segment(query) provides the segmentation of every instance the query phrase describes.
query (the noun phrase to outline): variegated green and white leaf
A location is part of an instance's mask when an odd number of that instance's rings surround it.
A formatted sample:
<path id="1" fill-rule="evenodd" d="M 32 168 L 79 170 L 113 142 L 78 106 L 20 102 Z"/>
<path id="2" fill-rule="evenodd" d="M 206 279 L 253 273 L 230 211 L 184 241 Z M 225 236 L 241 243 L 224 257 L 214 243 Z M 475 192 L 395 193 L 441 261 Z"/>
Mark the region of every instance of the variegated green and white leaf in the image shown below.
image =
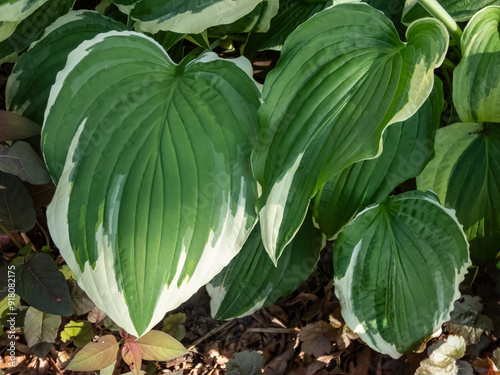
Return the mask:
<path id="1" fill-rule="evenodd" d="M 0 21 L 11 21 L 9 22 L 21 21 L 29 16 L 45 3 L 49 0 L 0 0 Z"/>
<path id="2" fill-rule="evenodd" d="M 43 4 L 25 19 L 19 23 L 11 35 L 0 43 L 0 64 L 6 62 L 15 62 L 20 54 L 28 49 L 31 43 L 40 38 L 44 31 L 44 29 L 61 16 L 67 13 L 73 6 L 75 0 L 51 0 Z"/>
<path id="3" fill-rule="evenodd" d="M 437 0 L 455 20 L 459 22 L 467 21 L 480 10 L 490 5 L 500 5 L 500 0 Z M 428 17 L 431 15 L 419 4 L 418 0 L 407 0 L 403 12 L 402 22 L 407 25 L 416 20 L 424 17 Z"/>
<path id="4" fill-rule="evenodd" d="M 383 150 L 379 158 L 357 162 L 327 181 L 313 199 L 312 204 L 314 217 L 321 230 L 330 238 L 334 238 L 359 210 L 371 204 L 381 202 L 400 184 L 408 179 L 416 177 L 421 172 L 432 156 L 434 151 L 434 134 L 439 126 L 441 113 L 444 105 L 442 82 L 436 77 L 435 87 L 430 96 L 418 111 L 407 120 L 390 126 L 384 134 L 383 139 Z"/>
<path id="5" fill-rule="evenodd" d="M 492 259 L 499 253 L 500 233 L 500 175 L 500 130 L 497 124 L 458 123 L 439 129 L 436 136 L 435 156 L 417 179 L 417 185 L 419 189 L 430 189 L 436 192 L 445 206 L 455 208 L 458 219 L 463 225 L 469 241 L 472 260 L 478 265 Z"/>
<path id="6" fill-rule="evenodd" d="M 328 4 L 321 2 L 317 3 L 313 2 L 309 3 L 302 0 L 280 0 L 278 13 L 271 19 L 269 31 L 262 33 L 252 33 L 249 37 L 248 41 L 245 46 L 245 56 L 252 56 L 257 50 L 270 49 L 280 49 L 288 35 L 294 31 L 298 26 L 309 18 L 314 14 L 324 9 Z"/>
<path id="7" fill-rule="evenodd" d="M 308 203 L 318 188 L 335 175 L 356 161 L 376 157 L 381 151 L 381 137 L 386 127 L 393 123 L 406 120 L 414 114 L 427 98 L 432 90 L 434 78 L 433 70 L 443 61 L 448 45 L 448 34 L 441 22 L 431 19 L 418 20 L 407 31 L 408 44 L 401 42 L 394 27 L 382 13 L 364 3 L 338 5 L 318 13 L 300 26 L 286 41 L 278 65 L 266 78 L 263 93 L 263 104 L 259 110 L 259 145 L 252 155 L 254 172 L 263 189 L 258 205 L 263 242 L 272 259 L 276 262 L 284 248 L 294 236 L 306 214 Z"/>
<path id="8" fill-rule="evenodd" d="M 91 39 L 98 34 L 113 30 L 124 30 L 126 26 L 96 12 L 84 10 L 70 12 L 60 18 L 46 29 L 41 39 L 34 43 L 28 51 L 20 57 L 7 81 L 6 92 L 6 105 L 10 110 L 29 118 L 38 123 L 43 123 L 43 117 L 50 90 L 56 79 L 57 73 L 64 68 L 68 54 L 85 40 Z"/>
<path id="9" fill-rule="evenodd" d="M 319 258 L 319 253 L 324 244 L 324 239 L 319 230 L 314 227 L 311 215 L 309 215 L 294 239 L 286 248 L 276 267 L 270 259 L 262 243 L 260 229 L 257 224 L 240 252 L 207 286 L 207 290 L 211 298 L 211 315 L 216 319 L 225 320 L 247 316 L 262 308 L 269 306 L 281 297 L 290 294 L 306 280 L 312 272 Z"/>
<path id="10" fill-rule="evenodd" d="M 208 53 L 193 61 L 174 64 L 158 43 L 141 33 L 111 31 L 84 42 L 69 55 L 67 65 L 58 75 L 50 94 L 42 135 L 42 148 L 50 172 L 57 184 L 56 194 L 48 210 L 49 229 L 64 258 L 75 274 L 80 285 L 100 309 L 130 334 L 141 336 L 162 318 L 166 312 L 178 306 L 214 277 L 238 253 L 255 223 L 256 184 L 250 168 L 249 155 L 252 145 L 248 142 L 255 137 L 259 92 L 252 79 L 233 62 L 220 60 L 214 53 Z M 248 59 L 238 63 L 250 66 Z"/>
<path id="11" fill-rule="evenodd" d="M 418 348 L 423 340 L 428 338 L 448 320 L 455 300 L 461 296 L 458 287 L 464 277 L 470 264 L 467 239 L 453 211 L 442 207 L 434 193 L 414 191 L 389 198 L 380 204 L 368 207 L 355 218 L 338 237 L 334 250 L 334 275 L 335 291 L 340 301 L 342 314 L 348 326 L 355 332 L 373 349 L 396 358 L 404 353 Z"/>
<path id="12" fill-rule="evenodd" d="M 277 15 L 280 4 L 279 5 L 279 0 L 262 0 L 251 12 L 234 22 L 233 23 L 221 25 L 210 28 L 209 33 L 222 36 L 237 33 L 247 33 L 252 32 L 263 33 L 269 30 L 271 24 L 271 20 Z"/>
<path id="13" fill-rule="evenodd" d="M 140 0 L 129 5 L 122 5 L 124 1 L 119 1 L 119 7 L 124 13 L 128 14 L 134 19 L 138 21 L 137 27 L 142 30 L 153 34 L 161 30 L 177 32 L 177 33 L 198 34 L 210 27 L 234 22 L 252 11 L 262 0 L 192 0 L 188 1 L 168 0 Z"/>
<path id="14" fill-rule="evenodd" d="M 453 101 L 461 120 L 465 122 L 495 122 L 500 123 L 500 76 L 499 72 L 500 60 L 500 6 L 491 6 L 480 11 L 472 18 L 465 29 L 461 39 L 462 59 L 454 71 L 453 78 Z"/>

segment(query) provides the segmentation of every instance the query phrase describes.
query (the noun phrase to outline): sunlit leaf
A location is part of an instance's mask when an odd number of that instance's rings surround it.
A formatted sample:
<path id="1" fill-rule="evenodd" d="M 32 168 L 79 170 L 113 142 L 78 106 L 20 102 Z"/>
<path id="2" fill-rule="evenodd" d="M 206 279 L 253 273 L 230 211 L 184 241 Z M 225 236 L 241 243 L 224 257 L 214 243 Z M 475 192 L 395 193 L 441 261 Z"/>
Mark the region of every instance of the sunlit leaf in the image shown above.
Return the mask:
<path id="1" fill-rule="evenodd" d="M 183 355 L 187 352 L 182 344 L 167 334 L 161 331 L 152 330 L 135 341 L 135 342 L 140 348 L 142 354 L 142 358 L 146 360 L 161 361 L 166 361 Z"/>
<path id="2" fill-rule="evenodd" d="M 117 341 L 113 335 L 107 335 L 99 337 L 98 341 L 94 343 L 93 342 L 89 343 L 82 348 L 71 361 L 66 369 L 74 371 L 93 371 L 103 369 L 113 364 L 116 360 L 119 348 Z"/>

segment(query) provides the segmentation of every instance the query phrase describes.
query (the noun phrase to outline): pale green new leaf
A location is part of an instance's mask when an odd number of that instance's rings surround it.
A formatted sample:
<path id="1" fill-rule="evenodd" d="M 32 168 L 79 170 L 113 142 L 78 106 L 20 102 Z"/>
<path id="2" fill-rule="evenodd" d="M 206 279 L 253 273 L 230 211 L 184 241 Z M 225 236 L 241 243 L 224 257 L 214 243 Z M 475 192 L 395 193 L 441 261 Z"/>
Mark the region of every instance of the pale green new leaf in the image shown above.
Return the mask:
<path id="1" fill-rule="evenodd" d="M 461 39 L 462 59 L 454 71 L 453 78 L 453 101 L 461 120 L 465 122 L 495 122 L 500 123 L 500 76 L 499 72 L 500 60 L 500 6 L 491 6 L 480 11 L 472 18 L 465 29 Z"/>
<path id="2" fill-rule="evenodd" d="M 211 316 L 219 320 L 225 320 L 247 316 L 262 308 L 266 307 L 272 304 L 278 299 L 291 293 L 310 276 L 319 258 L 319 253 L 323 243 L 321 232 L 314 227 L 310 214 L 294 239 L 287 247 L 275 267 L 266 252 L 261 240 L 260 226 L 256 225 L 239 254 L 206 286 L 211 299 Z"/>
<path id="3" fill-rule="evenodd" d="M 166 30 L 179 33 L 198 34 L 210 27 L 234 22 L 252 11 L 262 0 L 192 0 L 188 1 L 168 0 L 140 0 L 130 5 L 123 5 L 124 1 L 118 1 L 119 7 L 124 13 L 128 14 L 134 19 L 139 21 L 137 26 L 140 30 L 148 32 L 153 34 L 161 30 Z"/>
<path id="4" fill-rule="evenodd" d="M 335 292 L 340 301 L 342 314 L 347 325 L 355 332 L 373 349 L 396 358 L 404 353 L 418 348 L 423 340 L 428 338 L 448 320 L 455 300 L 460 297 L 458 286 L 465 276 L 470 262 L 466 237 L 452 210 L 443 208 L 434 193 L 414 191 L 392 197 L 377 205 L 370 206 L 359 214 L 338 237 L 334 250 L 334 274 Z"/>
<path id="5" fill-rule="evenodd" d="M 13 22 L 5 21 L 0 21 L 0 42 L 8 38 L 14 31 L 17 25 L 20 21 Z"/>
<path id="6" fill-rule="evenodd" d="M 143 360 L 162 361 L 166 361 L 184 355 L 187 351 L 181 343 L 163 331 L 152 330 L 134 342 L 139 346 Z"/>
<path id="7" fill-rule="evenodd" d="M 500 5 L 500 0 L 437 0 L 455 20 L 459 22 L 467 21 L 477 12 L 489 5 Z M 403 12 L 402 22 L 407 25 L 416 20 L 425 17 L 429 17 L 430 15 L 418 2 L 418 0 L 407 0 Z"/>
<path id="8" fill-rule="evenodd" d="M 78 371 L 91 371 L 100 370 L 112 365 L 116 360 L 119 348 L 117 341 L 113 335 L 107 335 L 99 337 L 98 341 L 89 343 L 79 351 L 66 368 L 67 370 Z"/>
<path id="9" fill-rule="evenodd" d="M 66 67 L 58 76 L 51 92 L 42 133 L 42 148 L 49 171 L 57 184 L 56 194 L 48 210 L 49 229 L 65 260 L 75 274 L 81 287 L 101 310 L 126 331 L 138 337 L 144 334 L 170 310 L 178 306 L 214 277 L 238 253 L 254 225 L 257 188 L 250 165 L 251 140 L 255 138 L 259 92 L 254 82 L 237 64 L 252 69 L 245 58 L 223 62 L 213 53 L 208 53 L 193 61 L 176 65 L 155 41 L 139 33 L 110 31 L 84 42 L 69 55 Z"/>
<path id="10" fill-rule="evenodd" d="M 38 123 L 42 124 L 50 89 L 55 82 L 57 73 L 64 68 L 68 54 L 81 43 L 96 36 L 97 34 L 113 30 L 124 30 L 126 26 L 96 12 L 84 10 L 70 12 L 60 18 L 46 29 L 42 37 L 24 54 L 20 57 L 7 81 L 6 90 L 6 106 L 10 110 L 29 118 Z"/>
<path id="11" fill-rule="evenodd" d="M 432 156 L 434 151 L 434 135 L 440 123 L 440 117 L 444 102 L 442 84 L 440 80 L 436 78 L 435 87 L 430 96 L 418 111 L 406 121 L 394 124 L 387 129 L 383 136 L 383 150 L 381 155 L 375 159 L 361 161 L 350 166 L 329 180 L 325 184 L 316 195 L 312 202 L 313 213 L 316 221 L 322 231 L 330 238 L 335 237 L 355 214 L 359 210 L 371 204 L 380 202 L 388 196 L 398 185 L 407 180 L 415 177 L 421 172 Z"/>
<path id="12" fill-rule="evenodd" d="M 458 123 L 439 129 L 436 136 L 435 156 L 417 179 L 417 185 L 420 190 L 429 189 L 437 193 L 444 205 L 455 209 L 459 222 L 463 225 L 470 244 L 471 257 L 474 263 L 481 264 L 494 258 L 499 251 L 498 245 L 500 240 L 500 180 L 500 128 L 495 124 Z"/>
<path id="13" fill-rule="evenodd" d="M 309 200 L 324 183 L 350 165 L 360 160 L 376 157 L 381 151 L 381 137 L 386 127 L 393 123 L 406 120 L 414 114 L 427 98 L 432 90 L 434 78 L 433 70 L 442 63 L 448 44 L 448 33 L 441 23 L 433 19 L 418 20 L 407 31 L 407 44 L 401 42 L 393 25 L 382 13 L 365 4 L 355 3 L 338 5 L 318 13 L 296 29 L 285 42 L 278 65 L 268 76 L 264 84 L 263 103 L 259 111 L 259 144 L 253 154 L 253 170 L 262 187 L 262 195 L 259 199 L 258 207 L 263 242 L 274 263 L 297 231 L 305 216 Z"/>
<path id="14" fill-rule="evenodd" d="M 17 27 L 9 37 L 0 43 L 0 64 L 4 62 L 14 62 L 21 53 L 28 49 L 31 43 L 40 38 L 43 33 L 44 29 L 61 16 L 67 13 L 73 6 L 75 0 L 58 0 L 56 1 L 49 1 L 45 3 L 32 14 L 17 25 Z"/>
<path id="15" fill-rule="evenodd" d="M 29 16 L 41 6 L 49 0 L 0 0 L 0 21 L 21 21 Z"/>

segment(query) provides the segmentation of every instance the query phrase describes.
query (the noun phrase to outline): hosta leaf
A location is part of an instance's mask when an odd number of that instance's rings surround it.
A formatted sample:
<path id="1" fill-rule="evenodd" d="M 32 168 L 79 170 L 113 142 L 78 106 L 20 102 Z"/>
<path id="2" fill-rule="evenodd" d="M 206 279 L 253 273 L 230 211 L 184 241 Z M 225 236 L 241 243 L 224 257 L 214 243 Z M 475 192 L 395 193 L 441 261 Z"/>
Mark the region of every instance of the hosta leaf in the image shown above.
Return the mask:
<path id="1" fill-rule="evenodd" d="M 251 67 L 247 59 L 224 61 L 211 52 L 187 64 L 175 65 L 156 42 L 142 34 L 110 31 L 83 43 L 68 56 L 70 62 L 58 76 L 50 95 L 46 118 L 42 131 L 42 147 L 49 172 L 58 184 L 55 197 L 48 210 L 49 229 L 65 260 L 75 274 L 81 287 L 102 311 L 128 332 L 139 337 L 165 316 L 165 312 L 176 307 L 214 277 L 239 251 L 255 222 L 256 185 L 249 162 L 250 142 L 255 136 L 259 92 L 251 78 L 233 62 Z"/>
<path id="2" fill-rule="evenodd" d="M 0 220 L 7 230 L 17 230 L 21 232 L 26 232 L 32 229 L 36 222 L 36 214 L 32 200 L 22 182 L 15 176 L 1 172 L 0 173 L 0 186 L 6 187 L 4 189 L 0 189 Z"/>
<path id="3" fill-rule="evenodd" d="M 26 18 L 30 15 L 37 9 L 49 0 L 4 0 L 0 2 L 0 21 L 20 21 Z"/>
<path id="4" fill-rule="evenodd" d="M 40 38 L 45 28 L 53 22 L 59 17 L 67 13 L 73 6 L 75 0 L 50 0 L 45 3 L 26 19 L 19 23 L 13 33 L 8 38 L 0 43 L 0 63 L 5 62 L 12 62 L 16 60 L 18 55 L 27 50 L 31 43 Z"/>
<path id="5" fill-rule="evenodd" d="M 250 13 L 230 24 L 221 25 L 210 28 L 209 33 L 222 36 L 230 34 L 254 32 L 261 33 L 268 31 L 270 27 L 271 21 L 277 14 L 280 5 L 278 0 L 262 0 Z"/>
<path id="6" fill-rule="evenodd" d="M 264 33 L 252 33 L 249 37 L 248 41 L 245 46 L 245 56 L 252 56 L 257 50 L 281 48 L 286 38 L 302 23 L 314 14 L 324 9 L 328 4 L 321 2 L 309 2 L 302 0 L 280 0 L 278 13 L 270 20 L 270 27 L 268 31 Z"/>
<path id="7" fill-rule="evenodd" d="M 433 155 L 434 134 L 439 126 L 441 113 L 443 106 L 443 93 L 441 80 L 436 79 L 435 87 L 430 96 L 418 111 L 406 121 L 397 123 L 389 127 L 383 136 L 383 150 L 380 156 L 375 159 L 360 161 L 350 166 L 326 182 L 313 200 L 313 211 L 315 219 L 323 233 L 330 238 L 335 237 L 354 215 L 359 210 L 368 205 L 379 202 L 386 198 L 394 188 L 403 182 L 418 175 Z"/>
<path id="8" fill-rule="evenodd" d="M 467 21 L 477 12 L 483 8 L 490 5 L 500 5 L 500 0 L 437 0 L 455 20 L 460 22 Z M 417 19 L 425 17 L 430 17 L 430 15 L 418 2 L 418 0 L 407 0 L 404 8 L 402 20 L 405 24 L 409 24 Z"/>
<path id="9" fill-rule="evenodd" d="M 0 110 L 0 141 L 10 141 L 17 140 L 30 137 L 39 134 L 41 130 L 41 126 L 34 122 L 26 118 L 14 113 L 6 111 Z"/>
<path id="10" fill-rule="evenodd" d="M 462 59 L 454 71 L 453 78 L 453 101 L 461 120 L 465 122 L 500 122 L 500 77 L 498 70 L 500 63 L 500 6 L 493 6 L 484 9 L 477 13 L 470 21 L 465 29 L 461 39 Z"/>
<path id="11" fill-rule="evenodd" d="M 207 290 L 211 298 L 211 314 L 215 319 L 224 320 L 246 316 L 251 314 L 261 308 L 269 306 L 281 297 L 291 293 L 308 278 L 317 263 L 322 245 L 322 235 L 313 225 L 312 219 L 309 215 L 294 239 L 286 248 L 276 267 L 274 265 L 266 252 L 261 240 L 260 226 L 256 225 L 239 254 L 207 285 Z"/>
<path id="12" fill-rule="evenodd" d="M 22 264 L 16 266 L 16 293 L 30 305 L 41 311 L 52 314 L 66 316 L 71 316 L 71 305 L 69 293 L 63 274 L 58 269 L 56 264 L 49 255 L 41 253 L 29 253 L 24 259 Z"/>
<path id="13" fill-rule="evenodd" d="M 144 360 L 165 361 L 184 355 L 186 351 L 182 344 L 164 332 L 155 330 L 152 330 L 134 342 L 139 346 Z"/>
<path id="14" fill-rule="evenodd" d="M 359 214 L 338 237 L 334 251 L 334 274 L 335 292 L 339 298 L 345 323 L 373 349 L 396 358 L 403 353 L 418 348 L 422 340 L 428 338 L 448 320 L 455 300 L 461 296 L 457 286 L 463 279 L 470 263 L 467 240 L 452 210 L 443 208 L 434 193 L 414 191 L 389 198 L 380 204 L 371 206 Z"/>
<path id="15" fill-rule="evenodd" d="M 253 155 L 254 172 L 263 189 L 258 205 L 263 242 L 273 261 L 277 260 L 286 245 L 294 236 L 305 216 L 309 201 L 317 189 L 336 174 L 355 162 L 376 156 L 381 150 L 381 136 L 387 125 L 410 118 L 424 102 L 432 90 L 434 77 L 433 71 L 442 61 L 448 45 L 448 33 L 440 22 L 430 19 L 416 21 L 407 31 L 408 44 L 401 42 L 394 27 L 382 13 L 365 4 L 339 4 L 316 14 L 296 29 L 285 42 L 278 65 L 268 76 L 264 84 L 263 103 L 259 111 L 259 145 Z"/>
<path id="16" fill-rule="evenodd" d="M 89 343 L 79 351 L 69 364 L 66 369 L 74 371 L 93 371 L 103 369 L 109 366 L 115 362 L 118 354 L 119 346 L 114 336 L 112 335 L 107 335 L 100 337 L 96 343 Z"/>
<path id="17" fill-rule="evenodd" d="M 20 57 L 7 81 L 6 92 L 6 106 L 10 110 L 23 115 L 38 123 L 42 124 L 50 89 L 55 81 L 57 73 L 64 68 L 68 54 L 82 42 L 89 39 L 100 33 L 112 30 L 121 30 L 126 29 L 124 25 L 96 12 L 85 10 L 72 11 L 61 17 L 47 29 L 41 39 L 34 44 L 27 52 Z"/>
<path id="18" fill-rule="evenodd" d="M 0 42 L 8 38 L 14 31 L 19 21 L 12 22 L 8 21 L 0 21 Z"/>
<path id="19" fill-rule="evenodd" d="M 22 180 L 34 184 L 45 184 L 50 182 L 50 178 L 46 169 L 44 163 L 40 157 L 27 142 L 17 141 L 9 147 L 0 146 L 0 170 L 7 173 L 14 174 Z"/>
<path id="20" fill-rule="evenodd" d="M 417 185 L 420 190 L 429 189 L 436 192 L 445 206 L 454 208 L 459 222 L 463 225 L 469 241 L 471 256 L 474 263 L 481 264 L 494 258 L 499 251 L 498 244 L 500 240 L 500 192 L 498 188 L 500 180 L 500 128 L 496 125 L 466 123 L 458 123 L 439 129 L 436 135 L 435 156 L 417 179 Z"/>
<path id="21" fill-rule="evenodd" d="M 118 6 L 122 11 L 128 14 L 134 19 L 140 21 L 138 26 L 141 30 L 152 33 L 155 33 L 161 30 L 173 31 L 179 33 L 198 34 L 210 27 L 218 25 L 231 23 L 239 19 L 252 11 L 263 0 L 194 0 L 188 1 L 166 0 L 140 0 L 134 4 L 125 6 Z"/>

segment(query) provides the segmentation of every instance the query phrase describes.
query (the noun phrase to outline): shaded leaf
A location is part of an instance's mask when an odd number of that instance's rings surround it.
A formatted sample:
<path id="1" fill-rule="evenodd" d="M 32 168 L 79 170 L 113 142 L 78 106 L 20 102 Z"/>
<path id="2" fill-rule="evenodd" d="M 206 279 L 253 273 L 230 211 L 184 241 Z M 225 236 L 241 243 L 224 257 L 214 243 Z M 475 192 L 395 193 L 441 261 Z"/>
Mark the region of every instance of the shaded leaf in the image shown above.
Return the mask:
<path id="1" fill-rule="evenodd" d="M 482 314 L 483 306 L 480 301 L 480 297 L 476 296 L 475 297 L 464 295 L 461 299 L 455 302 L 454 310 L 451 313 L 449 322 L 445 323 L 445 326 L 450 333 L 462 336 L 465 340 L 467 345 L 473 344 L 477 344 L 483 331 L 490 331 L 494 329 L 492 320 L 488 317 Z"/>
<path id="2" fill-rule="evenodd" d="M 92 330 L 92 326 L 90 322 L 86 321 L 76 321 L 70 320 L 64 327 L 64 328 L 60 335 L 62 342 L 71 341 L 78 347 L 84 347 L 94 338 L 94 334 Z M 94 352 L 95 350 L 91 351 Z"/>
<path id="3" fill-rule="evenodd" d="M 102 322 L 106 317 L 106 314 L 99 309 L 98 307 L 94 307 L 88 314 L 87 318 L 89 322 L 98 324 Z"/>
<path id="4" fill-rule="evenodd" d="M 36 215 L 32 200 L 21 181 L 15 176 L 1 172 L 0 173 L 0 185 L 5 187 L 4 189 L 0 189 L 0 220 L 5 227 L 9 230 L 17 230 L 21 232 L 27 232 L 33 228 L 36 222 Z M 0 234 L 4 234 L 1 230 Z"/>
<path id="5" fill-rule="evenodd" d="M 135 342 L 140 348 L 142 354 L 142 358 L 146 360 L 161 361 L 166 361 L 183 355 L 187 352 L 183 345 L 169 335 L 163 332 L 155 330 L 152 330 L 147 333 L 135 341 Z"/>
<path id="6" fill-rule="evenodd" d="M 174 338 L 179 341 L 183 339 L 186 333 L 186 330 L 183 324 L 186 322 L 186 314 L 182 313 L 176 313 L 178 314 L 173 314 L 166 317 L 163 322 L 163 326 L 162 331 L 166 333 Z"/>
<path id="7" fill-rule="evenodd" d="M 77 315 L 81 315 L 85 314 L 91 310 L 96 306 L 90 299 L 87 295 L 78 285 L 74 280 L 70 279 L 66 281 L 68 285 L 71 299 L 71 306 L 73 314 Z"/>
<path id="8" fill-rule="evenodd" d="M 57 336 L 58 330 L 61 323 L 61 317 L 57 315 L 48 314 L 38 310 L 33 307 L 29 307 L 26 313 L 24 323 L 24 335 L 30 348 L 41 343 L 48 343 L 50 344 L 54 342 Z"/>
<path id="9" fill-rule="evenodd" d="M 71 302 L 69 292 L 64 277 L 53 260 L 49 255 L 41 253 L 31 253 L 24 257 L 22 263 L 16 267 L 16 293 L 30 305 L 43 312 L 56 315 L 71 316 Z"/>
<path id="10" fill-rule="evenodd" d="M 339 236 L 334 247 L 334 274 L 335 292 L 340 301 L 342 315 L 346 323 L 366 343 L 373 349 L 397 359 L 402 353 L 416 349 L 448 320 L 454 303 L 460 296 L 458 287 L 467 272 L 470 261 L 466 237 L 452 210 L 443 208 L 435 194 L 430 192 L 412 191 L 391 197 L 379 204 L 370 206 L 356 216 Z"/>
<path id="11" fill-rule="evenodd" d="M 226 365 L 226 375 L 258 375 L 262 374 L 262 368 L 264 364 L 264 359 L 261 353 L 256 351 L 243 351 L 238 353 L 234 353 L 234 359 L 229 360 Z"/>
<path id="12" fill-rule="evenodd" d="M 0 141 L 10 141 L 28 138 L 35 135 L 40 134 L 41 126 L 27 118 L 21 116 L 15 113 L 10 112 L 2 110 L 0 110 Z"/>
<path id="13" fill-rule="evenodd" d="M 45 184 L 50 182 L 50 178 L 44 163 L 40 157 L 27 142 L 17 141 L 9 147 L 0 147 L 0 169 L 1 171 L 15 175 L 24 181 L 34 184 Z"/>
<path id="14" fill-rule="evenodd" d="M 327 354 L 332 350 L 332 343 L 336 341 L 338 335 L 336 330 L 327 322 L 321 320 L 307 325 L 299 332 L 299 338 L 302 343 L 301 348 L 306 353 L 318 357 L 322 355 Z"/>
<path id="15" fill-rule="evenodd" d="M 70 362 L 66 369 L 74 371 L 93 371 L 103 369 L 114 365 L 118 354 L 119 346 L 114 336 L 112 335 L 107 335 L 99 337 L 98 341 L 94 343 L 92 342 L 85 345 Z"/>

